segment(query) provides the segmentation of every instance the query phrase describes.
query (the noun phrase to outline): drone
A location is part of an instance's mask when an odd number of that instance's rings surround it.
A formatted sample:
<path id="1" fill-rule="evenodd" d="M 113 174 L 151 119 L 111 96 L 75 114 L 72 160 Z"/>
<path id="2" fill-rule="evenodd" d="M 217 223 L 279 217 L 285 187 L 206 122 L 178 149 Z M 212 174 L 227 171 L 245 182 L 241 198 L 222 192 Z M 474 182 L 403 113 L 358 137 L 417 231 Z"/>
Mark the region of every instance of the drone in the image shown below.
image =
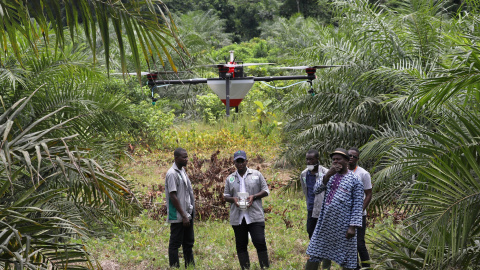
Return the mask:
<path id="1" fill-rule="evenodd" d="M 162 72 L 141 73 L 147 76 L 148 84 L 152 90 L 152 105 L 158 100 L 153 95 L 153 90 L 156 86 L 163 85 L 189 85 L 202 84 L 206 83 L 221 100 L 226 107 L 226 116 L 230 116 L 230 108 L 235 107 L 238 113 L 238 107 L 255 82 L 260 81 L 269 82 L 279 80 L 306 80 L 310 85 L 309 93 L 313 95 L 314 91 L 312 85 L 312 81 L 317 78 L 315 74 L 317 69 L 337 67 L 342 67 L 342 65 L 327 65 L 305 66 L 283 67 L 278 67 L 281 69 L 301 69 L 306 71 L 306 75 L 279 76 L 257 77 L 246 77 L 244 71 L 244 67 L 262 65 L 273 65 L 273 63 L 251 63 L 235 62 L 234 51 L 230 51 L 230 61 L 223 64 L 204 65 L 203 67 L 212 67 L 218 69 L 218 78 L 198 78 L 190 79 L 164 80 L 158 79 L 158 75 Z"/>

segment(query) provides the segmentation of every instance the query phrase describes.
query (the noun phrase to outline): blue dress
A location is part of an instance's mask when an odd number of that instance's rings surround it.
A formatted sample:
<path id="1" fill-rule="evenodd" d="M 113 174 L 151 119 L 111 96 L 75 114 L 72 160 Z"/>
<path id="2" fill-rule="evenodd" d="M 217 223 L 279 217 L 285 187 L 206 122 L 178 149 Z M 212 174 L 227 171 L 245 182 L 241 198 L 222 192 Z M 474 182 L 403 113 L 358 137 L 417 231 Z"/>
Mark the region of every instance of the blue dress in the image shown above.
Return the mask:
<path id="1" fill-rule="evenodd" d="M 363 193 L 364 195 L 363 184 L 353 172 L 349 172 L 344 175 L 337 174 L 331 177 L 327 183 L 325 196 L 320 215 L 315 229 L 306 252 L 313 260 L 324 259 L 332 260 L 341 266 L 347 268 L 357 268 L 357 239 L 356 235 L 350 239 L 346 239 L 346 234 L 349 226 L 362 227 Z M 319 181 L 314 188 L 318 191 L 326 187 Z"/>

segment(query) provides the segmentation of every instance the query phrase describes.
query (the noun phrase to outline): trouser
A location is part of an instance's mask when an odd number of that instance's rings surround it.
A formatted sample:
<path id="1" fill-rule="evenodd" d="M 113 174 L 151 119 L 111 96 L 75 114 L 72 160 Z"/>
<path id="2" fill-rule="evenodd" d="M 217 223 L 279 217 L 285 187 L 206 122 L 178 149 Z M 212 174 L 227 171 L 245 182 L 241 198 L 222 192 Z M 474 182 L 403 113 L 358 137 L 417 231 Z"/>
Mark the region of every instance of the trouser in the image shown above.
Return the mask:
<path id="1" fill-rule="evenodd" d="M 247 225 L 245 219 L 243 219 L 241 224 L 239 225 L 232 226 L 234 231 L 235 237 L 237 254 L 240 253 L 247 252 L 248 240 L 248 233 L 250 233 L 251 238 L 254 245 L 257 251 L 258 252 L 267 251 L 267 247 L 265 237 L 265 222 L 256 222 L 248 224 Z"/>
<path id="2" fill-rule="evenodd" d="M 312 236 L 316 226 L 318 219 L 319 218 L 313 218 L 312 215 L 312 211 L 308 211 L 307 214 L 307 222 L 306 226 L 307 228 L 307 232 L 309 236 L 309 238 L 310 240 Z"/>
<path id="3" fill-rule="evenodd" d="M 269 261 L 267 248 L 265 238 L 265 222 L 256 222 L 248 224 L 243 217 L 241 225 L 232 226 L 234 231 L 236 243 L 236 249 L 240 264 L 242 270 L 250 268 L 250 264 L 248 252 L 247 248 L 248 244 L 248 234 L 249 232 L 252 239 L 252 242 L 256 248 L 260 266 L 260 269 L 269 268 Z"/>
<path id="4" fill-rule="evenodd" d="M 179 261 L 178 250 L 182 245 L 185 262 L 185 269 L 190 264 L 194 265 L 194 260 L 193 253 L 192 249 L 194 244 L 194 230 L 193 219 L 191 219 L 189 227 L 184 227 L 182 223 L 171 223 L 170 230 L 170 238 L 168 250 L 169 260 L 170 267 L 179 267 Z"/>
<path id="5" fill-rule="evenodd" d="M 363 216 L 362 221 L 362 226 L 361 228 L 357 228 L 357 248 L 361 263 L 361 267 L 358 264 L 358 270 L 362 267 L 370 267 L 370 264 L 366 263 L 362 263 L 365 261 L 369 261 L 370 259 L 368 251 L 366 247 L 365 239 L 366 227 L 366 216 Z"/>

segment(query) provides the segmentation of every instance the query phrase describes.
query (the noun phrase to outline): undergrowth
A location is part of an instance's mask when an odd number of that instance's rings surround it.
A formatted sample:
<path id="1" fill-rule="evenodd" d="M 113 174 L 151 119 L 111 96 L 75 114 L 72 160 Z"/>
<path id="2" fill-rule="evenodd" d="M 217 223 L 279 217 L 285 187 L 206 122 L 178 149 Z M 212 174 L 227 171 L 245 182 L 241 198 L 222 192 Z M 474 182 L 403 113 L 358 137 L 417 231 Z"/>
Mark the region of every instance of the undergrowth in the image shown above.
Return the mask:
<path id="1" fill-rule="evenodd" d="M 136 218 L 130 229 L 114 228 L 109 237 L 103 237 L 79 240 L 84 242 L 97 260 L 108 269 L 168 269 L 168 247 L 170 227 L 166 220 L 164 185 L 164 175 L 173 162 L 173 149 L 179 146 L 187 149 L 189 156 L 189 163 L 186 168 L 195 190 L 197 214 L 194 222 L 195 236 L 194 254 L 196 265 L 195 269 L 239 269 L 233 230 L 228 221 L 228 204 L 222 199 L 225 177 L 235 170 L 231 156 L 233 152 L 239 149 L 245 150 L 249 159 L 249 167 L 260 170 L 264 175 L 271 190 L 271 194 L 263 199 L 266 222 L 265 232 L 269 255 L 271 262 L 271 269 L 302 269 L 307 259 L 305 252 L 309 242 L 306 230 L 306 208 L 303 194 L 297 191 L 284 192 L 283 187 L 289 183 L 292 177 L 300 168 L 286 170 L 272 166 L 277 156 L 280 137 L 273 132 L 266 137 L 260 133 L 248 130 L 251 123 L 228 120 L 222 124 L 213 125 L 183 124 L 164 132 L 176 134 L 175 142 L 164 148 L 156 149 L 141 148 L 131 153 L 132 159 L 125 159 L 123 168 L 126 176 L 136 184 L 135 192 L 145 208 L 142 214 Z M 367 242 L 382 235 L 381 231 L 394 228 L 394 222 L 386 222 L 384 226 L 367 229 Z M 252 264 L 251 269 L 259 269 L 257 256 L 252 243 L 248 247 Z M 336 264 L 331 269 L 340 269 Z"/>

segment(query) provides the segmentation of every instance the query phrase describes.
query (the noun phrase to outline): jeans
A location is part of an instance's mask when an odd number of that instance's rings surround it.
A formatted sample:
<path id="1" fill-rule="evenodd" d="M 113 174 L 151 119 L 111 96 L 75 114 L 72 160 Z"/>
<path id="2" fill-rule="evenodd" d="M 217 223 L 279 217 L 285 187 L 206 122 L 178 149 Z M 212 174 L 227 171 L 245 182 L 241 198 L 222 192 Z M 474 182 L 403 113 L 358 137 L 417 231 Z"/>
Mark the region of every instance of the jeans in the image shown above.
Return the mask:
<path id="1" fill-rule="evenodd" d="M 258 252 L 267 251 L 267 247 L 265 239 L 265 222 L 256 222 L 247 224 L 244 218 L 241 224 L 239 225 L 232 226 L 235 235 L 237 255 L 244 252 L 248 252 L 247 248 L 248 244 L 248 233 L 250 233 L 251 238 L 254 245 L 257 251 Z"/>
<path id="2" fill-rule="evenodd" d="M 307 223 L 306 228 L 307 226 L 307 232 L 309 236 L 309 238 L 310 240 L 312 236 L 316 226 L 318 219 L 319 218 L 313 218 L 312 215 L 312 211 L 308 211 L 307 216 Z"/>
<path id="3" fill-rule="evenodd" d="M 178 250 L 182 245 L 185 262 L 185 268 L 190 264 L 194 265 L 194 260 L 193 253 L 192 249 L 194 244 L 194 234 L 193 219 L 191 219 L 189 227 L 184 227 L 182 222 L 180 223 L 171 223 L 170 230 L 170 238 L 168 250 L 169 260 L 170 267 L 179 267 L 179 261 Z"/>
<path id="4" fill-rule="evenodd" d="M 357 248 L 360 259 L 361 262 L 365 261 L 369 261 L 370 259 L 368 251 L 366 247 L 365 241 L 366 225 L 366 216 L 363 216 L 362 221 L 362 227 L 357 228 Z M 370 264 L 366 263 L 361 263 L 361 267 L 370 267 Z M 360 265 L 358 265 L 357 269 L 360 269 Z"/>

